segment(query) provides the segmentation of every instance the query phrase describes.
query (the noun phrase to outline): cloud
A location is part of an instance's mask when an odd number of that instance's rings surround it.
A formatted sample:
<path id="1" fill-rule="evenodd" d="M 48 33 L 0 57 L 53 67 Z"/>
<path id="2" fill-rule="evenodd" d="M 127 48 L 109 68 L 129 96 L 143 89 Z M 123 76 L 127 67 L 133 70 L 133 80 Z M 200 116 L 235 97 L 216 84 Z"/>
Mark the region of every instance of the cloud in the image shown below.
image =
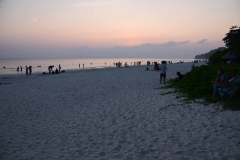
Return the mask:
<path id="1" fill-rule="evenodd" d="M 171 58 L 193 58 L 197 55 L 206 53 L 213 49 L 224 46 L 224 43 L 221 41 L 216 41 L 214 42 L 208 41 L 204 43 L 194 42 L 190 43 L 189 41 L 181 41 L 179 42 L 175 41 L 171 41 L 164 43 L 146 43 L 134 46 L 118 46 L 106 48 L 94 48 L 86 46 L 78 47 L 74 48 L 70 47 L 65 47 L 61 45 L 59 46 L 52 46 L 47 44 L 41 45 L 33 45 L 33 47 L 17 46 L 13 47 L 12 45 L 8 45 L 0 40 L 0 54 L 1 52 L 0 58 L 166 58 L 164 59 Z"/>
<path id="2" fill-rule="evenodd" d="M 189 44 L 190 40 L 185 40 L 187 41 L 174 42 L 176 41 L 169 41 L 165 43 L 161 44 L 159 44 L 157 45 L 164 46 L 175 46 L 183 44 Z"/>
<path id="3" fill-rule="evenodd" d="M 186 41 L 178 42 L 178 44 L 189 44 L 190 40 L 188 40 Z"/>
<path id="4" fill-rule="evenodd" d="M 39 19 L 35 18 L 33 18 L 28 21 L 32 22 L 35 22 Z"/>
<path id="5" fill-rule="evenodd" d="M 198 42 L 199 43 L 204 43 L 209 39 L 203 39 Z"/>
<path id="6" fill-rule="evenodd" d="M 167 46 L 173 46 L 177 44 L 178 43 L 173 41 L 169 41 L 166 43 L 162 45 Z"/>

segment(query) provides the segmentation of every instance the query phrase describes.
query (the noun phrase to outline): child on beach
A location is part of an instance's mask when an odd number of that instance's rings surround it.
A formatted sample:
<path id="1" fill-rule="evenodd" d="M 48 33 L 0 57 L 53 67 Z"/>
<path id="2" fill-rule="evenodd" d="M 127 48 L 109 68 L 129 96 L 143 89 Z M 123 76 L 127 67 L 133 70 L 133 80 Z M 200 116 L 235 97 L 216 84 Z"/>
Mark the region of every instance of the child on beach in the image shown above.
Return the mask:
<path id="1" fill-rule="evenodd" d="M 182 74 L 179 72 L 176 73 L 178 77 L 175 79 L 175 82 L 179 81 L 184 77 L 183 74 Z"/>

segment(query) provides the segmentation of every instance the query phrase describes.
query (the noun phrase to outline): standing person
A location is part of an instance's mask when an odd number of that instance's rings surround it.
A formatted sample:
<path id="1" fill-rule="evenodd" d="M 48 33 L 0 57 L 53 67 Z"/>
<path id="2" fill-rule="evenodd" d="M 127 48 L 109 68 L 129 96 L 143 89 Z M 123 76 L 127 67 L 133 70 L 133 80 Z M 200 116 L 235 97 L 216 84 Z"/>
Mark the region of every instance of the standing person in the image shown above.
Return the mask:
<path id="1" fill-rule="evenodd" d="M 83 67 L 84 69 L 84 65 L 83 63 Z"/>
<path id="2" fill-rule="evenodd" d="M 17 72 L 19 72 L 19 65 L 17 68 Z"/>
<path id="3" fill-rule="evenodd" d="M 50 67 L 49 65 L 48 68 L 49 74 L 51 74 Z"/>
<path id="4" fill-rule="evenodd" d="M 163 81 L 165 85 L 166 74 L 167 66 L 166 65 L 166 61 L 162 61 L 160 67 L 160 83 L 162 83 L 162 79 L 163 77 Z"/>
<path id="5" fill-rule="evenodd" d="M 22 73 L 22 66 L 20 66 L 20 69 Z"/>
<path id="6" fill-rule="evenodd" d="M 28 68 L 29 67 L 25 66 L 26 71 L 26 75 L 28 75 Z"/>
<path id="7" fill-rule="evenodd" d="M 31 75 L 32 71 L 32 66 L 29 66 L 29 75 Z"/>
<path id="8" fill-rule="evenodd" d="M 59 63 L 59 74 L 61 71 L 61 65 Z"/>
<path id="9" fill-rule="evenodd" d="M 80 67 L 80 62 L 79 64 L 79 69 Z"/>

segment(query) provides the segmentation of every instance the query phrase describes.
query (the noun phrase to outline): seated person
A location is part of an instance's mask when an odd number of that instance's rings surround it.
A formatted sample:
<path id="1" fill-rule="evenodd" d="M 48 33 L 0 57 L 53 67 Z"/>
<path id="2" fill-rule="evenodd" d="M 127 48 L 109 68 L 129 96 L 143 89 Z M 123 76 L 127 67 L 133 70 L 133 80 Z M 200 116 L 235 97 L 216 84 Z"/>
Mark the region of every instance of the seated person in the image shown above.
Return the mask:
<path id="1" fill-rule="evenodd" d="M 240 75 L 239 73 L 238 75 L 236 70 L 232 70 L 232 75 L 230 80 L 223 85 L 222 84 L 221 89 L 219 93 L 221 97 L 232 97 L 236 91 L 240 90 Z"/>
<path id="2" fill-rule="evenodd" d="M 223 70 L 222 69 L 218 69 L 217 73 L 217 77 L 215 81 L 212 81 L 213 87 L 213 95 L 216 96 L 218 89 L 219 87 L 220 89 L 221 85 L 227 82 L 228 82 L 228 77 L 225 75 Z"/>
<path id="3" fill-rule="evenodd" d="M 154 70 L 160 70 L 160 68 L 157 62 L 154 62 Z"/>
<path id="4" fill-rule="evenodd" d="M 184 76 L 182 76 L 184 75 L 179 72 L 178 72 L 176 73 L 178 77 L 175 79 L 175 82 L 180 81 L 182 79 L 183 79 Z"/>
<path id="5" fill-rule="evenodd" d="M 55 74 L 58 74 L 59 72 L 57 68 L 56 67 Z"/>

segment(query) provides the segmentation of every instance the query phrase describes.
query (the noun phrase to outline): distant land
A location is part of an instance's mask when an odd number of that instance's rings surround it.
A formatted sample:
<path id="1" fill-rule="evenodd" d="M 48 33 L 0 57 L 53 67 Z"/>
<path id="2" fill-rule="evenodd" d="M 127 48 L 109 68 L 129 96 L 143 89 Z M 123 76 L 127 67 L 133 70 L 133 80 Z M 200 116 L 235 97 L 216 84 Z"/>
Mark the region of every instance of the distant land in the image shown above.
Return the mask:
<path id="1" fill-rule="evenodd" d="M 212 50 L 207 53 L 202 54 L 198 55 L 195 56 L 195 59 L 209 59 L 211 55 L 212 55 L 218 51 L 221 51 L 227 48 L 225 47 L 219 47 L 219 48 Z"/>

